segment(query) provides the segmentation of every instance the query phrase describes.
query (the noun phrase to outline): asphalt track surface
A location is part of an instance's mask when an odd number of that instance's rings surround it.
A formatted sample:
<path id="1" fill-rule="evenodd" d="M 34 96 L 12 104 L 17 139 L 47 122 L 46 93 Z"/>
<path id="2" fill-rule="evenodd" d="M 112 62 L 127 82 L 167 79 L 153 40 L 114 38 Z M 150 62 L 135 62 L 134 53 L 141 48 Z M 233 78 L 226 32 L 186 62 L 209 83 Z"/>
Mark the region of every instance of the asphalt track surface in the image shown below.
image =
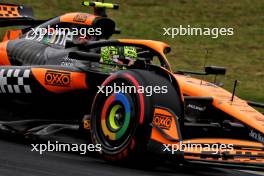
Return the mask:
<path id="1" fill-rule="evenodd" d="M 31 146 L 29 145 L 21 144 L 16 142 L 12 142 L 0 139 L 0 176 L 56 176 L 60 175 L 65 176 L 117 176 L 121 175 L 130 176 L 143 176 L 171 176 L 169 175 L 177 176 L 192 176 L 196 175 L 207 176 L 250 176 L 248 175 L 256 176 L 255 172 L 251 173 L 236 170 L 200 168 L 177 166 L 173 168 L 162 167 L 143 169 L 127 167 L 124 167 L 116 165 L 112 165 L 95 157 L 84 156 L 76 154 L 55 152 L 46 153 L 42 155 L 36 152 L 31 152 Z"/>

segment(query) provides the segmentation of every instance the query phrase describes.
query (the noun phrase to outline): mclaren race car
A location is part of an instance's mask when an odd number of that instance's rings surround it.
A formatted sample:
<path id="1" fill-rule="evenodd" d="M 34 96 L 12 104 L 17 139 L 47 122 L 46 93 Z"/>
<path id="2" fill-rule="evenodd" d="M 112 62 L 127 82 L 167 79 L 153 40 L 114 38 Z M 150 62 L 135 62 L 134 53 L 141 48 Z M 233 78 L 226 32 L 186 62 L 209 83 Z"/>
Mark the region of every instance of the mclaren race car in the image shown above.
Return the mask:
<path id="1" fill-rule="evenodd" d="M 47 20 L 34 20 L 31 8 L 9 4 L 0 4 L 0 27 L 19 26 L 20 30 L 8 30 L 0 46 L 0 125 L 1 133 L 8 133 L 17 134 L 38 139 L 54 139 L 59 136 L 61 142 L 67 142 L 67 137 L 77 131 L 74 139 L 84 139 L 87 143 L 100 144 L 102 149 L 98 154 L 107 161 L 139 160 L 144 156 L 155 156 L 159 159 L 175 163 L 196 163 L 217 166 L 230 166 L 254 169 L 263 169 L 264 163 L 264 115 L 253 108 L 252 104 L 263 108 L 263 105 L 243 100 L 224 89 L 216 82 L 209 82 L 192 77 L 191 74 L 215 75 L 224 74 L 226 69 L 219 67 L 206 67 L 204 73 L 199 73 L 184 71 L 173 72 L 165 55 L 171 50 L 168 45 L 160 41 L 125 39 L 109 39 L 111 35 L 117 32 L 114 21 L 107 17 L 105 8 L 119 8 L 113 4 L 97 2 L 83 2 L 87 6 L 93 6 L 96 14 L 80 13 L 69 13 Z M 67 35 L 83 28 L 90 34 Z M 113 91 L 116 86 L 130 89 L 130 91 Z M 65 33 L 58 33 L 52 31 L 64 28 L 70 29 Z"/>

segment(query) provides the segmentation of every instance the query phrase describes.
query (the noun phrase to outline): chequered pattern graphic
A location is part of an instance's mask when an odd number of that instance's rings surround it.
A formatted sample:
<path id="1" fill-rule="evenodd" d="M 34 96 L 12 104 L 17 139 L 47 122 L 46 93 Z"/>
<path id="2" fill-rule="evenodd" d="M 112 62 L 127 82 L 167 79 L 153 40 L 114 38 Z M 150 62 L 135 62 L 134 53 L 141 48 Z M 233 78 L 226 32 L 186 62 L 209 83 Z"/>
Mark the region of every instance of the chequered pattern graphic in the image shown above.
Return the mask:
<path id="1" fill-rule="evenodd" d="M 31 71 L 30 69 L 20 70 L 22 69 L 0 69 L 0 93 L 32 93 L 30 85 L 27 85 Z"/>
<path id="2" fill-rule="evenodd" d="M 0 5 L 0 18 L 2 17 L 6 18 L 11 17 L 18 17 L 20 16 L 18 11 L 18 7 L 14 6 Z"/>

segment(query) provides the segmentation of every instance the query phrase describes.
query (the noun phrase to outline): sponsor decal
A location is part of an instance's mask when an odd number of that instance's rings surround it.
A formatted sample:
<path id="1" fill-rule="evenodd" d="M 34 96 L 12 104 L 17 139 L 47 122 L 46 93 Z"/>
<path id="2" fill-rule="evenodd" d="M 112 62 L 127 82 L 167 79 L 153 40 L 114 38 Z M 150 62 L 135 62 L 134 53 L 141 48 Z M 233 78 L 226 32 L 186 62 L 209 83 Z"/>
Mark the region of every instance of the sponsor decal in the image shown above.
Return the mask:
<path id="1" fill-rule="evenodd" d="M 154 125 L 159 127 L 163 129 L 167 129 L 167 130 L 171 128 L 172 120 L 172 116 L 168 116 L 163 114 L 155 113 L 153 120 L 153 122 L 152 122 Z"/>
<path id="2" fill-rule="evenodd" d="M 200 107 L 196 105 L 190 104 L 188 104 L 187 107 L 192 109 L 197 110 L 202 112 L 206 110 L 206 107 Z"/>
<path id="3" fill-rule="evenodd" d="M 71 81 L 71 73 L 67 72 L 60 72 L 56 71 L 48 70 L 45 75 L 45 83 L 46 85 L 59 86 L 66 87 L 70 87 Z"/>
<path id="4" fill-rule="evenodd" d="M 62 58 L 61 66 L 66 66 L 68 67 L 75 66 L 73 65 L 77 63 L 77 60 L 75 59 L 70 58 L 67 56 L 66 56 Z"/>
<path id="5" fill-rule="evenodd" d="M 78 14 L 74 17 L 73 21 L 78 22 L 79 22 L 83 23 L 87 20 L 88 16 L 87 14 Z"/>
<path id="6" fill-rule="evenodd" d="M 255 130 L 251 130 L 249 134 L 250 137 L 262 143 L 264 143 L 264 136 L 263 135 L 259 133 L 254 131 Z"/>

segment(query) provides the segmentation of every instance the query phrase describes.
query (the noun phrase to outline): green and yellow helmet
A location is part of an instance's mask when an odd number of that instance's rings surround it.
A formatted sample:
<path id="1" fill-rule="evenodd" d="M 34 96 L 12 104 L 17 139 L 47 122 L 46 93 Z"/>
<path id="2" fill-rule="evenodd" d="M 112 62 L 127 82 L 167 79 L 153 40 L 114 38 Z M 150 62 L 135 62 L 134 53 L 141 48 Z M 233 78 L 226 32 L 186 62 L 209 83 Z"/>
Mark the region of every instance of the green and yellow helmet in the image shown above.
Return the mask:
<path id="1" fill-rule="evenodd" d="M 108 46 L 106 47 L 102 47 L 101 50 L 101 62 L 109 64 L 113 64 L 114 63 L 131 65 L 135 60 L 137 57 L 137 52 L 136 47 L 130 46 Z"/>

